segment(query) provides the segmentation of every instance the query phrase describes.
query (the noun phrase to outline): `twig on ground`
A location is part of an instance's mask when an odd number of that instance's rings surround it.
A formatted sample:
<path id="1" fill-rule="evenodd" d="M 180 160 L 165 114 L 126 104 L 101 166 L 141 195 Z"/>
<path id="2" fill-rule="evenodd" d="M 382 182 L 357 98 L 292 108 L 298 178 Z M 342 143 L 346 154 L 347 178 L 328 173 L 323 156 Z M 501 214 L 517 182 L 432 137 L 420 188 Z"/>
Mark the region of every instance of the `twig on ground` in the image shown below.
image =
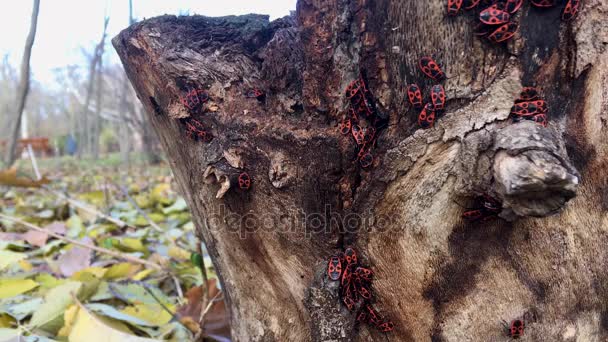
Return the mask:
<path id="1" fill-rule="evenodd" d="M 154 222 L 144 210 L 137 205 L 136 201 L 129 195 L 128 191 L 124 186 L 116 185 L 115 185 L 128 200 L 134 207 L 138 213 L 144 217 L 148 222 L 152 228 L 158 232 L 164 232 L 164 230 Z"/>
<path id="2" fill-rule="evenodd" d="M 45 229 L 11 216 L 0 214 L 0 218 L 16 223 L 20 224 L 30 229 L 45 233 L 53 237 L 70 243 L 81 247 L 93 250 L 100 253 L 109 255 L 132 262 L 148 266 L 158 271 L 164 270 L 161 266 L 155 263 L 145 260 L 123 253 L 92 245 L 80 242 Z"/>

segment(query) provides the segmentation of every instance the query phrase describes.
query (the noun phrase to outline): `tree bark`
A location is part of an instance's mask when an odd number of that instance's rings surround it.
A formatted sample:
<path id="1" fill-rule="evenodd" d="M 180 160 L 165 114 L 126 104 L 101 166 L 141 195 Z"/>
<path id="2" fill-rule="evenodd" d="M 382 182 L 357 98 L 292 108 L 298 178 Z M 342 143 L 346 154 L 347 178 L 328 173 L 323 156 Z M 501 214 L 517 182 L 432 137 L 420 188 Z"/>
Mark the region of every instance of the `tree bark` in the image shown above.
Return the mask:
<path id="1" fill-rule="evenodd" d="M 491 45 L 474 36 L 471 17 L 446 18 L 445 1 L 380 1 L 298 0 L 296 15 L 269 23 L 266 16 L 253 15 L 221 18 L 164 16 L 145 20 L 121 32 L 113 41 L 129 77 L 148 114 L 195 219 L 199 236 L 205 241 L 223 285 L 231 312 L 232 334 L 235 341 L 493 341 L 508 340 L 502 322 L 526 317 L 526 338 L 537 341 L 603 340 L 608 338 L 608 273 L 603 266 L 608 258 L 608 174 L 607 112 L 608 30 L 595 27 L 608 20 L 608 4 L 600 0 L 586 0 L 576 20 L 563 24 L 558 7 L 542 11 L 525 5 L 518 15 L 520 33 L 506 45 Z M 395 324 L 395 330 L 385 335 L 368 326 L 354 327 L 354 315 L 340 303 L 337 284 L 326 277 L 327 259 L 347 246 L 358 248 L 363 264 L 374 269 L 374 306 Z M 355 160 L 357 152 L 352 138 L 339 134 L 337 126 L 348 105 L 343 91 L 361 72 L 365 75 L 379 111 L 389 115 L 390 122 L 377 141 L 374 166 L 363 170 Z M 445 115 L 429 130 L 418 129 L 416 112 L 407 108 L 405 85 L 416 82 L 428 89 L 431 84 L 417 68 L 419 57 L 434 54 L 449 78 L 445 83 L 448 100 Z M 511 123 L 509 111 L 523 86 L 536 85 L 550 106 L 548 129 L 530 122 Z M 472 222 L 462 220 L 463 206 L 482 193 L 492 195 L 503 203 L 500 219 Z M 211 130 L 213 140 L 207 143 L 188 139 L 181 120 L 195 117 Z M 206 89 L 211 100 L 201 109 L 189 109 L 178 99 L 194 89 Z M 250 191 L 241 191 L 234 179 L 245 170 L 254 180 Z M 265 102 L 243 96 L 253 87 L 266 91 Z"/>
<path id="2" fill-rule="evenodd" d="M 21 65 L 20 78 L 17 93 L 16 109 L 14 119 L 11 123 L 12 125 L 9 133 L 11 134 L 5 160 L 8 169 L 16 160 L 16 151 L 21 128 L 21 119 L 25 106 L 30 84 L 30 60 L 32 48 L 35 40 L 40 1 L 38 0 L 34 0 L 30 25 L 30 30 L 27 37 Z"/>

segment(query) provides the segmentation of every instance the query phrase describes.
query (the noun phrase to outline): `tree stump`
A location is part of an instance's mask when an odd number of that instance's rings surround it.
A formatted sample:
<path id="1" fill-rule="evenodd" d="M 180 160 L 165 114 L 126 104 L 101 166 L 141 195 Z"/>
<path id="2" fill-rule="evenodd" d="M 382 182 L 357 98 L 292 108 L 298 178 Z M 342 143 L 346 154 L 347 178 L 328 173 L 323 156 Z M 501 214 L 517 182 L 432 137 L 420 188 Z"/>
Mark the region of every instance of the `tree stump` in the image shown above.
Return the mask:
<path id="1" fill-rule="evenodd" d="M 608 51 L 608 4 L 602 0 L 586 0 L 574 21 L 559 21 L 561 6 L 541 11 L 526 2 L 517 15 L 521 26 L 515 39 L 496 46 L 474 36 L 472 15 L 446 18 L 445 1 L 375 1 L 299 0 L 295 14 L 269 23 L 267 16 L 253 15 L 216 18 L 161 16 L 138 23 L 123 31 L 112 41 L 161 141 L 179 185 L 193 213 L 200 238 L 205 241 L 226 292 L 234 341 L 508 341 L 503 323 L 525 318 L 525 341 L 598 341 L 608 339 L 608 273 L 604 266 L 608 258 L 608 141 Z M 383 333 L 368 325 L 355 325 L 355 314 L 342 305 L 337 282 L 327 279 L 327 260 L 348 246 L 355 246 L 361 260 L 375 272 L 373 306 L 396 325 L 393 332 Z M 358 163 L 356 145 L 351 137 L 341 135 L 337 127 L 349 107 L 344 89 L 363 73 L 379 113 L 388 117 L 387 127 L 379 133 L 372 167 L 364 168 Z M 418 59 L 433 54 L 449 78 L 444 83 L 448 99 L 445 113 L 430 130 L 417 127 L 418 111 L 410 108 L 405 97 L 407 84 L 416 83 L 428 90 L 433 83 L 418 70 Z M 511 123 L 510 109 L 523 86 L 537 85 L 549 105 L 549 126 L 545 128 L 529 121 Z M 460 217 L 472 199 L 487 193 L 502 202 L 500 218 L 469 222 Z M 188 139 L 186 130 L 193 117 L 207 130 L 204 139 Z M 252 178 L 249 190 L 239 189 L 239 177 L 244 171 Z M 188 101 L 188 94 L 204 94 L 209 100 Z M 248 96 L 253 89 L 261 89 L 265 96 Z"/>

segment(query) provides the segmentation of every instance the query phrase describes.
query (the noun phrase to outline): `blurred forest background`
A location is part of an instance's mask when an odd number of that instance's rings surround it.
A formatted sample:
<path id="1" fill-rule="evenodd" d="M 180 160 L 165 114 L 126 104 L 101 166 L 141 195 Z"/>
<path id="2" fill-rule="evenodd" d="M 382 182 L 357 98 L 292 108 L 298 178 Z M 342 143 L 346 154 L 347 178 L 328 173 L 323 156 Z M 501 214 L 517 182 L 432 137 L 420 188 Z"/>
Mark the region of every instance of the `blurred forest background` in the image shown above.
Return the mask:
<path id="1" fill-rule="evenodd" d="M 100 337 L 105 341 L 210 340 L 229 341 L 229 321 L 220 286 L 204 245 L 196 238 L 190 212 L 176 185 L 140 103 L 111 44 L 111 39 L 129 25 L 145 18 L 164 14 L 217 16 L 230 14 L 269 13 L 272 19 L 286 15 L 295 7 L 295 0 L 286 2 L 229 0 L 220 4 L 203 1 L 125 0 L 115 1 L 34 0 L 5 3 L 0 21 L 0 147 L 0 341 L 96 341 Z M 12 156 L 9 147 L 13 142 L 17 145 Z"/>

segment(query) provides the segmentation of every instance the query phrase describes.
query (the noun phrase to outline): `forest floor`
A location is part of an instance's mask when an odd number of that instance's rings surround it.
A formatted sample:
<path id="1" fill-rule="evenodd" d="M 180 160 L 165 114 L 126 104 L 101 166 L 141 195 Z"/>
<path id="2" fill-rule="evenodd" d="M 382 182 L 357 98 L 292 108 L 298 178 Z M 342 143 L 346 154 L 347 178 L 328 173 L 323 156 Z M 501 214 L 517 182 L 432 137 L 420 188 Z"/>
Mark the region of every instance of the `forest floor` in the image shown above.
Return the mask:
<path id="1" fill-rule="evenodd" d="M 193 224 L 186 202 L 176 193 L 176 186 L 168 165 L 150 166 L 135 161 L 128 171 L 115 155 L 98 161 L 82 161 L 66 157 L 39 160 L 41 173 L 50 179 L 50 183 L 41 188 L 19 188 L 0 185 L 0 341 L 96 340 L 103 337 L 105 341 L 192 340 L 198 333 L 224 342 L 229 335 L 227 313 L 213 268 L 203 246 L 197 246 Z M 17 177 L 32 177 L 31 166 L 22 160 L 18 165 Z M 202 298 L 209 298 L 211 303 L 202 310 Z M 198 322 L 204 322 L 205 331 L 200 331 Z M 203 268 L 209 281 L 204 285 Z M 15 218 L 31 225 L 15 222 Z"/>

